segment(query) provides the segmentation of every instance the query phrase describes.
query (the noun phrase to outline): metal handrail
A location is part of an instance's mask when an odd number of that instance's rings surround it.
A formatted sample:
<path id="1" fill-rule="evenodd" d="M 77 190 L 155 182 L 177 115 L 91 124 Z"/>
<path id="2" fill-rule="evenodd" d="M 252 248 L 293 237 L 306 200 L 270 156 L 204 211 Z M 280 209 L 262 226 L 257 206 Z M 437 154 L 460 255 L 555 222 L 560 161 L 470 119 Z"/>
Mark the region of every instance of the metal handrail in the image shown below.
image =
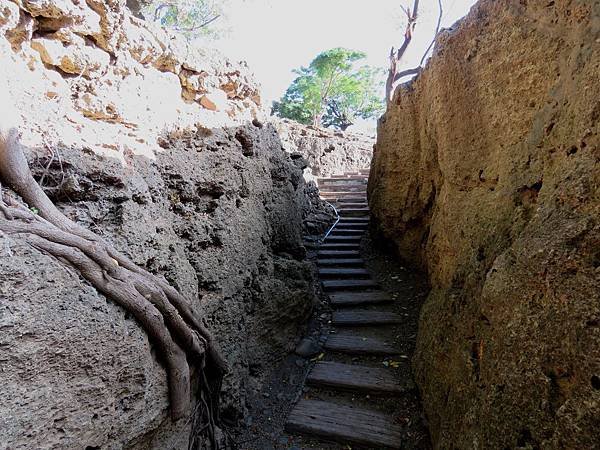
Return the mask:
<path id="1" fill-rule="evenodd" d="M 321 200 L 333 209 L 335 213 L 336 217 L 336 219 L 334 223 L 327 231 L 323 237 L 319 240 L 322 244 L 325 240 L 333 230 L 338 223 L 339 223 L 340 217 L 339 213 L 335 206 L 326 200 L 322 199 Z"/>

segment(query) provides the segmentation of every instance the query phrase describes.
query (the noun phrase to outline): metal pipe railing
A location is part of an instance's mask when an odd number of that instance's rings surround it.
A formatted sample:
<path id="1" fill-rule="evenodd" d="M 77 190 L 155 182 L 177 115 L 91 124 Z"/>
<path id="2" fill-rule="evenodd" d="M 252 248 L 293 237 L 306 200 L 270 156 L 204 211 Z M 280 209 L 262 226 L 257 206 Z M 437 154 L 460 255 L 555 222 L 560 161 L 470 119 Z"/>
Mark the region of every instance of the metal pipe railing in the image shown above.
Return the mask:
<path id="1" fill-rule="evenodd" d="M 328 229 L 324 236 L 319 240 L 322 244 L 331 232 L 339 222 L 340 218 L 339 212 L 338 211 L 334 205 L 327 201 L 322 199 L 322 201 L 332 208 L 336 216 L 336 219 L 332 226 Z"/>

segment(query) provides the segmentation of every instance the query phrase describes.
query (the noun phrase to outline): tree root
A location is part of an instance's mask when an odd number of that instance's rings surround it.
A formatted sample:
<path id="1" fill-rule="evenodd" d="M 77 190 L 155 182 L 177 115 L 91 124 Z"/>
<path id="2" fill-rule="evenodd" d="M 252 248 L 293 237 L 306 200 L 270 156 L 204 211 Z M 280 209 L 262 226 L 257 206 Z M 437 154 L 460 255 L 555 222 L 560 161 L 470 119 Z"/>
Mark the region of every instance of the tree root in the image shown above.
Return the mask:
<path id="1" fill-rule="evenodd" d="M 202 415 L 213 440 L 215 423 L 218 419 L 218 401 L 222 378 L 226 370 L 226 365 L 211 334 L 194 312 L 186 299 L 163 278 L 150 273 L 131 261 L 99 236 L 75 223 L 60 212 L 33 178 L 19 142 L 17 130 L 13 129 L 8 132 L 0 129 L 0 182 L 9 187 L 20 196 L 27 206 L 12 196 L 5 195 L 0 184 L 0 231 L 6 235 L 19 235 L 35 248 L 72 266 L 97 290 L 124 308 L 134 316 L 158 348 L 167 369 L 172 417 L 176 420 L 191 415 L 190 370 L 188 359 L 200 370 L 200 397 L 206 406 Z"/>

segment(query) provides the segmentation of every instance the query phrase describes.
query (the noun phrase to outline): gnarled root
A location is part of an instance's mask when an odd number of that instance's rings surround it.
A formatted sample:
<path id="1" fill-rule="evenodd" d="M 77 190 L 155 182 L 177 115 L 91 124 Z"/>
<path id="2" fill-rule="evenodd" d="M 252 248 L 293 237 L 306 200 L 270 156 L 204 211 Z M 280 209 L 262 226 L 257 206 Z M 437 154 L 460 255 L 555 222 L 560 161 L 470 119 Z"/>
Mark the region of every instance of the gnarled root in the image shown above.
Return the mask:
<path id="1" fill-rule="evenodd" d="M 15 129 L 8 132 L 0 130 L 0 182 L 9 187 L 22 198 L 28 207 L 4 194 L 0 185 L 0 231 L 8 235 L 21 235 L 31 246 L 72 266 L 100 292 L 123 307 L 134 316 L 148 334 L 153 344 L 157 346 L 167 368 L 172 418 L 178 419 L 190 414 L 190 370 L 187 358 L 200 370 L 202 402 L 206 405 L 206 411 L 201 415 L 206 418 L 209 431 L 214 431 L 214 423 L 218 414 L 218 399 L 221 381 L 226 369 L 226 365 L 210 333 L 193 311 L 188 301 L 163 278 L 150 273 L 134 263 L 97 235 L 72 221 L 58 210 L 34 179 L 21 149 Z"/>

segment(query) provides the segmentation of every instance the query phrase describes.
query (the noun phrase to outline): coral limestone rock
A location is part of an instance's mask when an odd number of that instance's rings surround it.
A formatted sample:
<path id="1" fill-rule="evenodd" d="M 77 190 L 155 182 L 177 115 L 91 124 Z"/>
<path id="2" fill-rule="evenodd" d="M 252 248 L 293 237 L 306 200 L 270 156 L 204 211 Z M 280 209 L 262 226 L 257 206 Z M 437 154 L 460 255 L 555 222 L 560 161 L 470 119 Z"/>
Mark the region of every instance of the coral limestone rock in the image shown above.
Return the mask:
<path id="1" fill-rule="evenodd" d="M 393 240 L 402 256 L 429 272 L 432 290 L 421 314 L 415 369 L 436 448 L 597 448 L 600 423 L 600 329 L 598 322 L 600 315 L 600 111 L 596 92 L 600 91 L 600 13 L 597 2 L 498 1 L 482 0 L 454 29 L 443 32 L 431 61 L 416 81 L 398 88 L 380 126 L 369 189 L 373 220 L 384 235 Z"/>

